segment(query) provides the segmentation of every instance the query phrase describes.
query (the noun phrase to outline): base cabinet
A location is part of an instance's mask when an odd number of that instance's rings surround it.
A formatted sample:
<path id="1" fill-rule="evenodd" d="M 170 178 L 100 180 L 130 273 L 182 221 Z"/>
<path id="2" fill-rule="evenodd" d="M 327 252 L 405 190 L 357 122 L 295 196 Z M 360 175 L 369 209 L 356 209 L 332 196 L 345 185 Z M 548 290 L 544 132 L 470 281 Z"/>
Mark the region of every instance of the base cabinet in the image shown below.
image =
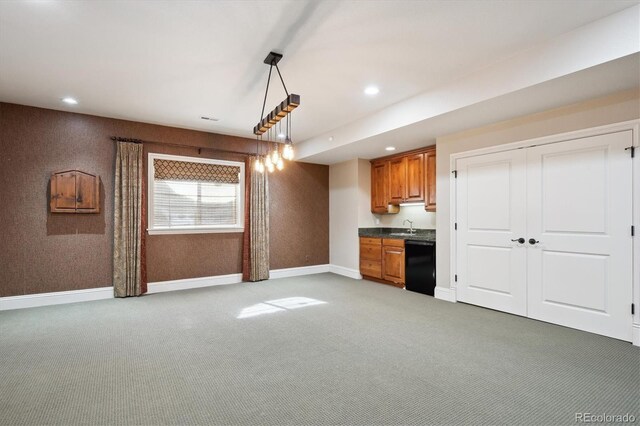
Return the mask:
<path id="1" fill-rule="evenodd" d="M 383 254 L 382 258 L 383 274 L 383 279 L 398 284 L 404 284 L 405 280 L 405 257 L 404 240 L 395 240 L 383 239 Z"/>
<path id="2" fill-rule="evenodd" d="M 404 287 L 405 277 L 405 257 L 404 240 L 360 237 L 360 272 L 364 278 L 378 282 L 393 285 L 399 287 Z"/>

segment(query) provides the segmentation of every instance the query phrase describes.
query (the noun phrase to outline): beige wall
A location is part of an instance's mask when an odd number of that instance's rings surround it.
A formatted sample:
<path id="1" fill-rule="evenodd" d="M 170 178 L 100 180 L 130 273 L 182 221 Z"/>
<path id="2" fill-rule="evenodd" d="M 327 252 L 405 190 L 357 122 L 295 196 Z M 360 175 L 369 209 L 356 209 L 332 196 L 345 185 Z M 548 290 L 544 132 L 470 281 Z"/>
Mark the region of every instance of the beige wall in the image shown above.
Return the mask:
<path id="1" fill-rule="evenodd" d="M 640 118 L 640 94 L 638 90 L 630 90 L 591 100 L 487 126 L 437 138 L 437 211 L 436 215 L 437 245 L 437 287 L 450 288 L 450 234 L 449 230 L 450 218 L 450 155 L 456 153 L 567 132 L 636 119 Z"/>
<path id="2" fill-rule="evenodd" d="M 425 229 L 436 229 L 436 214 L 432 212 L 426 212 L 423 203 L 419 205 L 413 206 L 402 206 L 398 214 L 382 215 L 374 215 L 370 213 L 370 216 L 380 219 L 380 224 L 376 225 L 360 225 L 363 226 L 373 226 L 398 228 L 409 227 L 408 223 L 403 225 L 405 219 L 412 220 L 414 228 Z"/>
<path id="3" fill-rule="evenodd" d="M 330 234 L 329 238 L 330 250 L 330 264 L 359 271 L 358 223 L 358 159 L 353 160 L 331 165 L 329 171 L 329 222 Z"/>

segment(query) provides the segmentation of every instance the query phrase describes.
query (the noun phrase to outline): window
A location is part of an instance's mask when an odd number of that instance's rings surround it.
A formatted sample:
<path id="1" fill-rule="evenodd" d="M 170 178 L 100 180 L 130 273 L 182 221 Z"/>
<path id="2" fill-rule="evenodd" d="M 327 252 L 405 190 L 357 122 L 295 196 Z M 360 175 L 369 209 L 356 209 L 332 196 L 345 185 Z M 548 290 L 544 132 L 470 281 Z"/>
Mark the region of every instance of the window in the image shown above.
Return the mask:
<path id="1" fill-rule="evenodd" d="M 244 163 L 209 159 L 174 156 L 150 153 L 148 165 L 148 229 L 150 234 L 175 233 L 244 232 Z"/>

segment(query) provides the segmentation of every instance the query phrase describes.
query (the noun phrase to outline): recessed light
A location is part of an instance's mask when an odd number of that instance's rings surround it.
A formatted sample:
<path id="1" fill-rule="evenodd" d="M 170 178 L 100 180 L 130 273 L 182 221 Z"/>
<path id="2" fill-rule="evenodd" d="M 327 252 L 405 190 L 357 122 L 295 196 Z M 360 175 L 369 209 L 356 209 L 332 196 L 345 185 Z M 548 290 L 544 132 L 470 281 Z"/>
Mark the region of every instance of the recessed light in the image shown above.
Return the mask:
<path id="1" fill-rule="evenodd" d="M 66 97 L 62 99 L 63 102 L 68 104 L 70 105 L 74 105 L 78 104 L 78 101 L 73 98 L 69 97 Z"/>
<path id="2" fill-rule="evenodd" d="M 376 86 L 369 86 L 364 89 L 364 93 L 367 95 L 371 96 L 375 95 L 379 93 L 379 88 Z"/>
<path id="3" fill-rule="evenodd" d="M 395 151 L 396 149 L 396 148 L 392 146 L 389 146 L 384 149 L 387 151 Z"/>
<path id="4" fill-rule="evenodd" d="M 279 133 L 277 136 L 278 138 L 283 139 L 284 139 L 286 135 L 283 133 Z"/>
<path id="5" fill-rule="evenodd" d="M 329 141 L 333 141 L 334 139 L 333 135 L 332 137 L 331 135 L 328 139 Z"/>
<path id="6" fill-rule="evenodd" d="M 219 119 L 214 117 L 201 116 L 200 118 L 204 120 L 212 121 L 216 122 L 214 121 L 219 121 Z"/>

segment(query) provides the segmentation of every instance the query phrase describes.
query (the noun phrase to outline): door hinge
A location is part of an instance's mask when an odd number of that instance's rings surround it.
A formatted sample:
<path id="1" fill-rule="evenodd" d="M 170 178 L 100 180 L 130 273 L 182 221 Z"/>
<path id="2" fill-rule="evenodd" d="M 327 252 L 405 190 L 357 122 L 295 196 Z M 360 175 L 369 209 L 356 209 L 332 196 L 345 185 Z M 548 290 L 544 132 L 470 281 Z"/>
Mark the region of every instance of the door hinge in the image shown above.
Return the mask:
<path id="1" fill-rule="evenodd" d="M 633 237 L 635 234 L 635 229 L 633 224 L 631 227 L 631 236 Z"/>
<path id="2" fill-rule="evenodd" d="M 454 174 L 454 178 L 458 179 L 457 178 L 457 170 L 453 170 L 452 173 Z"/>
<path id="3" fill-rule="evenodd" d="M 458 222 L 454 223 L 454 230 L 457 230 L 457 223 Z"/>
<path id="4" fill-rule="evenodd" d="M 631 305 L 631 314 L 634 315 L 635 313 L 635 305 L 633 302 Z"/>
<path id="5" fill-rule="evenodd" d="M 457 282 L 458 280 L 457 274 L 455 274 L 454 277 L 454 281 Z"/>
<path id="6" fill-rule="evenodd" d="M 635 154 L 635 146 L 631 146 L 624 149 L 626 150 L 630 150 L 631 156 L 631 158 L 634 158 Z"/>

